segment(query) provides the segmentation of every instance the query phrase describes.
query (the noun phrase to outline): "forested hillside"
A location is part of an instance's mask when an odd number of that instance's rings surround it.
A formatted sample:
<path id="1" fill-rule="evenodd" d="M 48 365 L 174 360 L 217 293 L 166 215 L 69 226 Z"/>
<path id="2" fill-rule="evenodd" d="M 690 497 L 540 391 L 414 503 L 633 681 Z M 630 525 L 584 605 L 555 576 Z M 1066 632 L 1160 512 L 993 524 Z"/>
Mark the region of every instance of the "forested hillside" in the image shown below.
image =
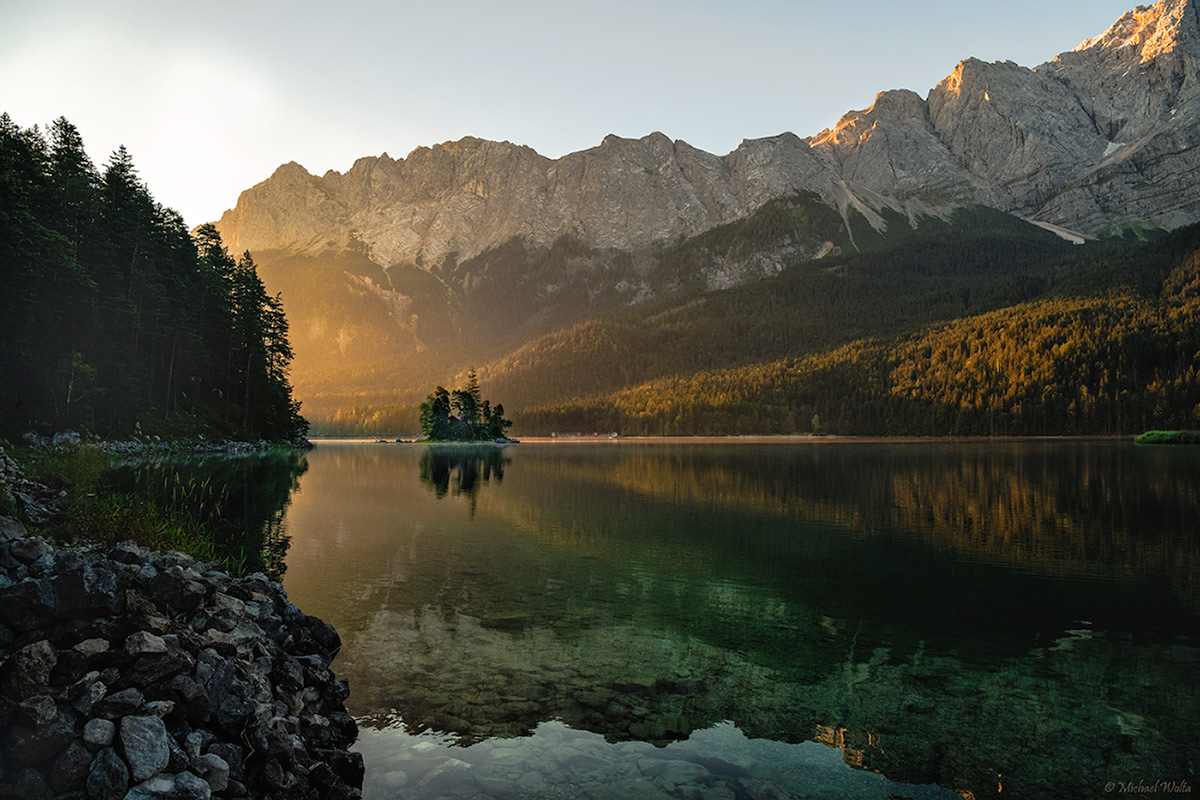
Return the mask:
<path id="1" fill-rule="evenodd" d="M 711 293 L 698 289 L 613 311 L 532 339 L 480 367 L 479 376 L 490 392 L 505 397 L 518 434 L 615 430 L 624 434 L 846 433 L 919 435 L 1120 433 L 1197 424 L 1195 309 L 1200 228 L 1188 228 L 1147 241 L 1125 238 L 1075 245 L 1016 218 L 984 208 L 969 208 L 942 218 L 889 218 L 886 235 L 849 219 L 856 246 L 842 238 L 837 251 L 817 260 L 792 257 L 774 277 Z M 688 261 L 717 259 L 736 250 L 741 258 L 783 253 L 792 228 L 810 224 L 794 215 L 795 204 L 778 204 L 761 214 L 677 244 L 660 256 L 684 274 Z M 416 403 L 365 402 L 333 409 L 340 433 L 416 431 Z"/>
<path id="2" fill-rule="evenodd" d="M 727 369 L 672 375 L 618 391 L 523 410 L 522 425 L 532 431 L 612 430 L 628 434 L 782 434 L 798 432 L 889 435 L 1018 435 L 1134 433 L 1149 428 L 1183 428 L 1200 426 L 1200 229 L 1193 226 L 1154 243 L 1133 247 L 1112 242 L 1044 266 L 1029 282 L 1054 281 L 1062 290 L 1047 290 L 1042 298 L 919 328 L 898 336 L 866 338 L 827 352 Z M 1089 286 L 1091 297 L 1076 293 Z"/>
<path id="3" fill-rule="evenodd" d="M 280 298 L 268 295 L 248 252 L 236 261 L 227 253 L 215 228 L 205 225 L 193 239 L 179 214 L 156 203 L 122 146 L 100 171 L 90 161 L 77 128 L 61 117 L 46 130 L 20 128 L 4 113 L 0 125 L 0 436 L 72 428 L 111 438 L 138 432 L 176 436 L 231 436 L 293 441 L 307 430 L 287 378 L 292 354 Z"/>

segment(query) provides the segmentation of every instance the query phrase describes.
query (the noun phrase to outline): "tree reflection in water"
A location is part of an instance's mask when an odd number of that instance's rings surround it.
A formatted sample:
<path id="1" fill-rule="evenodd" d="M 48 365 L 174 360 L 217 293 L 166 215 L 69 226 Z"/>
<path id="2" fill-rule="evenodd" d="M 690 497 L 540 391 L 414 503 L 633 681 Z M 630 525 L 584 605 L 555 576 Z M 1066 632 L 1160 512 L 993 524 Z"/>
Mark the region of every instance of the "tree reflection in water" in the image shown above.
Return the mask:
<path id="1" fill-rule="evenodd" d="M 474 516 L 478 493 L 482 485 L 489 483 L 494 477 L 498 484 L 503 480 L 505 467 L 512 459 L 504 455 L 503 448 L 493 445 L 448 445 L 444 446 L 431 446 L 422 454 L 419 466 L 420 482 L 433 490 L 438 499 L 447 495 L 466 496 L 471 516 Z"/>
<path id="2" fill-rule="evenodd" d="M 294 450 L 281 450 L 255 453 L 205 457 L 183 456 L 136 460 L 118 467 L 108 477 L 109 489 L 119 492 L 134 492 L 201 523 L 210 531 L 219 554 L 239 562 L 245 573 L 261 572 L 274 580 L 281 580 L 286 568 L 285 560 L 291 540 L 282 519 L 300 480 L 308 468 L 307 456 Z"/>

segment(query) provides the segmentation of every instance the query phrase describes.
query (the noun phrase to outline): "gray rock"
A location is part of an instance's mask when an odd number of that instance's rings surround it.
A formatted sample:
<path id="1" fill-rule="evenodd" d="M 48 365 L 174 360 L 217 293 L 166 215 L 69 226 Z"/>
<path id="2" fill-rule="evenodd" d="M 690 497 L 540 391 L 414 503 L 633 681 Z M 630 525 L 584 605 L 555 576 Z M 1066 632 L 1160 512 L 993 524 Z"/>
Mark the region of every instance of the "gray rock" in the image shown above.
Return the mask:
<path id="1" fill-rule="evenodd" d="M 123 800 L 129 787 L 129 769 L 113 748 L 106 748 L 100 752 L 92 762 L 85 782 L 89 800 Z"/>
<path id="2" fill-rule="evenodd" d="M 124 800 L 210 800 L 212 792 L 210 785 L 194 774 L 185 772 L 175 774 L 169 773 L 160 775 L 134 786 L 126 796 Z"/>
<path id="3" fill-rule="evenodd" d="M 227 788 L 230 777 L 230 768 L 228 763 L 222 758 L 214 753 L 206 753 L 192 760 L 192 769 L 209 784 L 213 792 L 222 792 Z"/>
<path id="4" fill-rule="evenodd" d="M 26 564 L 32 564 L 45 557 L 53 554 L 53 549 L 49 544 L 39 537 L 27 537 L 10 543 L 9 552 L 20 561 Z"/>
<path id="5" fill-rule="evenodd" d="M 357 797 L 361 783 L 361 759 L 344 752 L 353 739 L 353 721 L 342 712 L 346 689 L 327 670 L 338 638 L 332 629 L 288 604 L 280 586 L 259 575 L 238 581 L 178 554 L 156 555 L 128 543 L 113 549 L 111 559 L 93 550 L 63 552 L 22 535 L 11 524 L 0 537 L 0 657 L 4 661 L 0 691 L 0 796 L 40 797 L 79 800 L 151 797 L 202 800 L 216 791 L 231 797 L 311 795 L 310 784 L 326 797 Z M 220 620 L 217 646 L 242 657 L 223 656 L 192 623 Z M 317 736 L 307 738 L 299 713 L 324 721 Z M 243 764 L 251 753 L 261 754 L 251 776 L 244 773 Z M 219 594 L 221 598 L 204 607 L 191 607 Z"/>
<path id="6" fill-rule="evenodd" d="M 11 657 L 9 664 L 9 673 L 3 684 L 4 693 L 12 697 L 26 698 L 40 693 L 48 687 L 50 675 L 58 660 L 56 651 L 48 640 L 43 639 L 20 649 Z"/>
<path id="7" fill-rule="evenodd" d="M 146 781 L 165 769 L 170 759 L 170 749 L 168 733 L 161 718 L 150 716 L 126 716 L 121 720 L 119 728 L 119 739 L 125 759 L 129 766 L 131 779 L 136 783 Z"/>
<path id="8" fill-rule="evenodd" d="M 242 767 L 245 757 L 245 749 L 240 745 L 226 741 L 213 743 L 209 747 L 209 753 L 220 757 L 227 765 L 230 771 L 230 778 L 241 781 L 245 776 Z"/>
<path id="9" fill-rule="evenodd" d="M 108 688 L 106 684 L 98 679 L 99 673 L 90 673 L 82 678 L 76 685 L 82 685 L 81 689 L 74 701 L 73 707 L 81 714 L 88 715 L 93 713 L 96 703 L 104 698 L 108 692 Z M 93 674 L 97 677 L 89 682 L 88 677 Z M 113 717 L 117 715 L 110 712 Z"/>
<path id="10" fill-rule="evenodd" d="M 54 720 L 47 725 L 34 728 L 18 725 L 12 726 L 7 733 L 6 755 L 11 766 L 20 767 L 30 766 L 56 758 L 76 737 L 74 718 L 61 710 Z"/>
<path id="11" fill-rule="evenodd" d="M 84 788 L 85 783 L 93 757 L 92 753 L 81 740 L 75 740 L 68 745 L 55 761 L 50 776 L 50 784 L 57 794 Z"/>
<path id="12" fill-rule="evenodd" d="M 176 705 L 174 701 L 166 700 L 149 701 L 143 706 L 142 711 L 146 714 L 164 718 L 174 712 Z"/>
<path id="13" fill-rule="evenodd" d="M 0 516 L 0 542 L 5 542 L 26 537 L 28 533 L 24 525 L 18 520 L 12 517 Z"/>
<path id="14" fill-rule="evenodd" d="M 170 752 L 167 766 L 164 771 L 171 773 L 180 773 L 189 769 L 191 765 L 191 758 L 184 748 L 176 739 L 174 736 L 169 736 L 167 740 Z"/>
<path id="15" fill-rule="evenodd" d="M 127 655 L 136 656 L 150 654 L 162 654 L 167 652 L 167 646 L 162 637 L 147 631 L 137 631 L 126 638 L 124 649 Z"/>
<path id="16" fill-rule="evenodd" d="M 365 245 L 368 257 L 380 264 L 414 264 L 436 269 L 454 253 L 459 264 L 518 236 L 540 249 L 568 232 L 589 248 L 633 250 L 695 234 L 744 217 L 770 199 L 810 190 L 838 209 L 865 201 L 902 208 L 911 197 L 955 197 L 1032 217 L 1049 210 L 1048 201 L 1072 184 L 1093 202 L 1056 207 L 1075 216 L 1048 220 L 1092 233 L 1101 217 L 1110 223 L 1126 217 L 1200 220 L 1200 198 L 1175 194 L 1158 200 L 1132 189 L 1134 153 L 1155 148 L 1152 138 L 1166 134 L 1179 137 L 1167 153 L 1173 161 L 1161 173 L 1184 178 L 1194 158 L 1187 153 L 1196 140 L 1197 20 L 1183 0 L 1160 4 L 1160 17 L 1119 22 L 1120 34 L 1107 34 L 1036 69 L 967 59 L 924 99 L 910 91 L 881 93 L 872 108 L 847 113 L 835 128 L 804 140 L 791 134 L 748 141 L 723 158 L 655 133 L 636 140 L 607 135 L 599 146 L 551 160 L 525 147 L 471 138 L 413 151 L 406 159 L 362 158 L 346 173 L 314 177 L 296 163 L 284 164 L 266 181 L 246 191 L 217 224 L 224 240 L 234 251 L 280 249 L 303 253 Z M 1093 175 L 1121 181 L 1140 207 L 1122 211 L 1099 181 L 1085 188 L 1081 180 Z M 1153 45 L 1123 46 L 1139 38 L 1129 25 L 1159 26 Z M 387 300 L 388 289 L 365 283 L 362 288 Z"/>
<path id="17" fill-rule="evenodd" d="M 81 442 L 81 437 L 78 433 L 71 430 L 68 430 L 54 434 L 51 440 L 51 446 L 55 448 L 63 448 L 78 447 Z"/>
<path id="18" fill-rule="evenodd" d="M 146 563 L 150 558 L 151 554 L 148 549 L 135 544 L 132 542 L 124 542 L 113 547 L 108 554 L 111 559 L 120 563 L 135 565 L 140 565 Z"/>
<path id="19" fill-rule="evenodd" d="M 50 581 L 30 577 L 26 577 L 14 583 L 0 589 L 0 622 L 18 631 L 28 631 L 47 625 L 53 618 L 55 607 L 55 595 Z"/>
<path id="20" fill-rule="evenodd" d="M 45 727 L 57 718 L 58 712 L 54 699 L 48 695 L 36 695 L 20 702 L 19 707 L 25 720 L 35 728 Z"/>
<path id="21" fill-rule="evenodd" d="M 0 791 L 4 792 L 4 797 L 19 798 L 23 800 L 51 800 L 53 793 L 43 776 L 38 771 L 31 768 L 26 768 L 18 771 L 11 778 L 11 782 L 6 786 L 0 786 Z"/>
<path id="22" fill-rule="evenodd" d="M 79 642 L 72 648 L 77 652 L 89 659 L 101 654 L 109 651 L 111 644 L 107 639 L 99 638 L 93 638 Z"/>
<path id="23" fill-rule="evenodd" d="M 116 614 L 119 610 L 121 596 L 117 590 L 116 574 L 108 570 L 98 570 L 89 565 L 78 554 L 70 554 L 59 559 L 58 578 L 55 583 L 55 613 L 58 618 L 86 618 Z"/>
<path id="24" fill-rule="evenodd" d="M 137 688 L 128 688 L 105 696 L 94 705 L 93 714 L 108 719 L 114 719 L 132 714 L 140 709 L 145 701 L 144 695 Z"/>
<path id="25" fill-rule="evenodd" d="M 83 741 L 88 745 L 98 749 L 109 747 L 114 739 L 116 728 L 115 724 L 110 720 L 99 718 L 88 720 L 83 729 Z"/>

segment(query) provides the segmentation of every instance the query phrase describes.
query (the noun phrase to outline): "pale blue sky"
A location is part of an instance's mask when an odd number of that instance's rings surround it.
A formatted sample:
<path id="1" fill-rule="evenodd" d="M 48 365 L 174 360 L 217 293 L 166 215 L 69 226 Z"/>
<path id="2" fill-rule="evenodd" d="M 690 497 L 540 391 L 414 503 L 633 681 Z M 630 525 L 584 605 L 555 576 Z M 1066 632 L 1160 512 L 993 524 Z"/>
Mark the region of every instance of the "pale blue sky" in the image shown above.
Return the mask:
<path id="1" fill-rule="evenodd" d="M 65 116 L 77 126 L 98 166 L 123 142 L 157 200 L 180 211 L 191 226 L 215 219 L 246 189 L 293 159 L 315 173 L 347 170 L 356 158 L 385 152 L 401 158 L 414 148 L 472 135 L 524 144 L 552 157 L 594 146 L 608 133 L 637 138 L 655 130 L 721 155 L 743 140 L 790 131 L 805 137 L 832 126 L 845 111 L 867 107 L 879 90 L 907 87 L 923 95 L 969 56 L 1035 66 L 1103 31 L 1133 5 L 1127 0 L 1041 0 L 829 3 L 804 0 L 609 0 L 587 6 L 546 0 L 495 2 L 269 2 L 218 0 L 202 4 L 157 0 L 0 0 L 0 108 L 23 127 Z"/>

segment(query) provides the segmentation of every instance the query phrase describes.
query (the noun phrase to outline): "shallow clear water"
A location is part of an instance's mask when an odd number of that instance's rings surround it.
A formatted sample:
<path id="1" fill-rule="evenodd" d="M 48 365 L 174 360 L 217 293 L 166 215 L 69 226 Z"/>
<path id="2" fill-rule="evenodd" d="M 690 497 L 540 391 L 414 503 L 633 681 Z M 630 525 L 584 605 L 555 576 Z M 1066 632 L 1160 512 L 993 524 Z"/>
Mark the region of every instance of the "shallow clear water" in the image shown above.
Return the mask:
<path id="1" fill-rule="evenodd" d="M 318 444 L 281 523 L 290 541 L 283 583 L 295 604 L 335 625 L 344 641 L 334 671 L 349 679 L 367 770 L 365 797 L 663 797 L 736 798 L 1017 796 L 1098 797 L 1134 783 L 1196 781 L 1200 708 L 1200 452 L 1108 442 L 800 443 L 527 443 L 501 450 L 373 444 Z"/>

